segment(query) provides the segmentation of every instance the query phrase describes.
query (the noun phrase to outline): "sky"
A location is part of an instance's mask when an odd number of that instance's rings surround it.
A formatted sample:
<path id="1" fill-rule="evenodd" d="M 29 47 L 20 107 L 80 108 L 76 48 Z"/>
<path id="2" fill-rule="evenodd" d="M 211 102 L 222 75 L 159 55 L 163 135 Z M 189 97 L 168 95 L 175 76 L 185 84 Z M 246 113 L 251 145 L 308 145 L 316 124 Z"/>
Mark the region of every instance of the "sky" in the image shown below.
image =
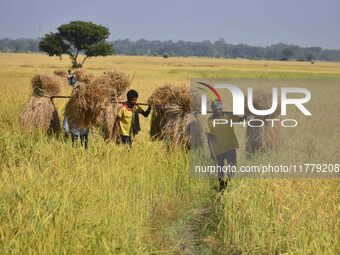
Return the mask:
<path id="1" fill-rule="evenodd" d="M 209 40 L 213 41 L 223 38 L 226 42 L 235 44 L 242 43 L 257 46 L 264 46 L 281 42 L 303 46 L 318 46 L 331 49 L 340 49 L 340 0 L 334 0 L 240 0 L 236 1 L 224 0 L 134 0 L 67 0 L 0 0 L 0 38 L 35 38 L 50 32 L 55 32 L 59 25 L 75 20 L 91 21 L 109 27 L 111 33 L 110 40 L 130 38 L 128 39 L 135 40 L 142 38 L 150 40 L 186 40 L 196 41 Z"/>

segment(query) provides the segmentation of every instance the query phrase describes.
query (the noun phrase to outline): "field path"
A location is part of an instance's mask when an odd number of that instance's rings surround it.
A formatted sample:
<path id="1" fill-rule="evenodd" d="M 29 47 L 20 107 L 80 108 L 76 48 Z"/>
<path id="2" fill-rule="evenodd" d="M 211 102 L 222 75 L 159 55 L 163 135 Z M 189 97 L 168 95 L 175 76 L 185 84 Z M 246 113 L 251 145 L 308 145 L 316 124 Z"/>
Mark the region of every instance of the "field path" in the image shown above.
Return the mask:
<path id="1" fill-rule="evenodd" d="M 186 212 L 182 218 L 171 225 L 169 229 L 171 237 L 172 246 L 170 250 L 171 254 L 195 255 L 198 254 L 218 254 L 217 242 L 218 244 L 217 227 L 219 221 L 216 210 L 218 201 L 220 197 L 220 194 L 216 200 L 216 194 L 203 199 L 192 208 Z"/>

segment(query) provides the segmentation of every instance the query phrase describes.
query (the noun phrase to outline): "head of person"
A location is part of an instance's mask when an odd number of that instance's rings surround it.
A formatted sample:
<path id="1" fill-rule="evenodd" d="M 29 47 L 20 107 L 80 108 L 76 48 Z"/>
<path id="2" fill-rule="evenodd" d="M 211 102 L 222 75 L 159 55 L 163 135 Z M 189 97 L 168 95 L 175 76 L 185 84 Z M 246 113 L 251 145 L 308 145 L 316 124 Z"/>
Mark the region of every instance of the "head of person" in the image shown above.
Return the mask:
<path id="1" fill-rule="evenodd" d="M 223 107 L 220 101 L 216 99 L 212 101 L 211 106 L 211 110 L 212 110 L 214 114 L 221 114 L 222 112 L 222 107 Z"/>
<path id="2" fill-rule="evenodd" d="M 68 73 L 69 74 L 71 74 L 71 70 L 69 68 Z"/>
<path id="3" fill-rule="evenodd" d="M 130 106 L 132 106 L 136 105 L 138 99 L 138 95 L 137 91 L 133 90 L 129 90 L 127 93 L 127 101 Z"/>

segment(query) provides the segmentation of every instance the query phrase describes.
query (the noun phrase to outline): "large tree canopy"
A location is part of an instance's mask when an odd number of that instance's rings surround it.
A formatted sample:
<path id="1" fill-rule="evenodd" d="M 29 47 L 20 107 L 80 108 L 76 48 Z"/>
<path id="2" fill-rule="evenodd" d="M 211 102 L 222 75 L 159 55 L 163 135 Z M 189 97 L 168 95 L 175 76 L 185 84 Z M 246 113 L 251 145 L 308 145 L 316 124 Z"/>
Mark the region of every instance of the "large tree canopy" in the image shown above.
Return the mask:
<path id="1" fill-rule="evenodd" d="M 39 44 L 39 48 L 50 56 L 57 56 L 61 57 L 62 54 L 68 54 L 72 61 L 72 68 L 82 67 L 87 58 L 91 57 L 111 55 L 114 51 L 112 45 L 106 42 L 106 40 L 110 34 L 109 29 L 101 25 L 98 25 L 91 22 L 77 21 L 73 21 L 69 23 L 62 25 L 58 28 L 58 32 L 47 34 L 43 37 Z M 78 60 L 79 53 L 85 54 L 85 58 L 80 63 Z"/>

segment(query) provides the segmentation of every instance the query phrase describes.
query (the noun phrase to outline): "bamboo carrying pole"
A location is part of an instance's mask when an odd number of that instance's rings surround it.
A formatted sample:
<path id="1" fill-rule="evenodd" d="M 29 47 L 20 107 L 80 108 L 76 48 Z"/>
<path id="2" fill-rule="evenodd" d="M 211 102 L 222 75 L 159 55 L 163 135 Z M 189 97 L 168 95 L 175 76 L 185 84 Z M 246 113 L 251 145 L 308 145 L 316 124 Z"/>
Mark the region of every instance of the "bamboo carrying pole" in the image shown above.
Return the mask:
<path id="1" fill-rule="evenodd" d="M 71 96 L 51 96 L 50 98 L 52 99 L 57 98 L 71 98 Z"/>
<path id="2" fill-rule="evenodd" d="M 71 98 L 71 96 L 53 96 L 49 97 L 52 99 L 57 98 L 63 98 L 61 99 L 67 98 Z M 143 105 L 147 106 L 150 104 L 146 103 L 137 103 L 137 105 Z M 223 111 L 223 113 L 233 114 L 232 113 L 232 112 L 227 111 Z M 121 104 L 126 103 L 125 101 L 120 101 L 117 103 Z M 207 113 L 213 113 L 213 111 L 207 111 Z M 194 113 L 196 113 L 195 111 Z"/>
<path id="3" fill-rule="evenodd" d="M 52 97 L 48 97 L 52 99 L 56 98 L 60 98 L 64 99 L 67 98 L 71 98 L 71 96 L 50 96 Z M 137 105 L 143 105 L 147 106 L 150 104 L 146 103 L 137 103 Z M 125 101 L 121 101 L 117 102 L 120 104 L 127 103 Z"/>
<path id="4" fill-rule="evenodd" d="M 229 111 L 222 111 L 222 113 L 231 114 L 233 114 L 233 112 Z M 202 113 L 197 111 L 195 112 L 191 112 L 194 114 L 200 114 Z M 205 111 L 208 113 L 215 113 L 212 111 Z"/>

